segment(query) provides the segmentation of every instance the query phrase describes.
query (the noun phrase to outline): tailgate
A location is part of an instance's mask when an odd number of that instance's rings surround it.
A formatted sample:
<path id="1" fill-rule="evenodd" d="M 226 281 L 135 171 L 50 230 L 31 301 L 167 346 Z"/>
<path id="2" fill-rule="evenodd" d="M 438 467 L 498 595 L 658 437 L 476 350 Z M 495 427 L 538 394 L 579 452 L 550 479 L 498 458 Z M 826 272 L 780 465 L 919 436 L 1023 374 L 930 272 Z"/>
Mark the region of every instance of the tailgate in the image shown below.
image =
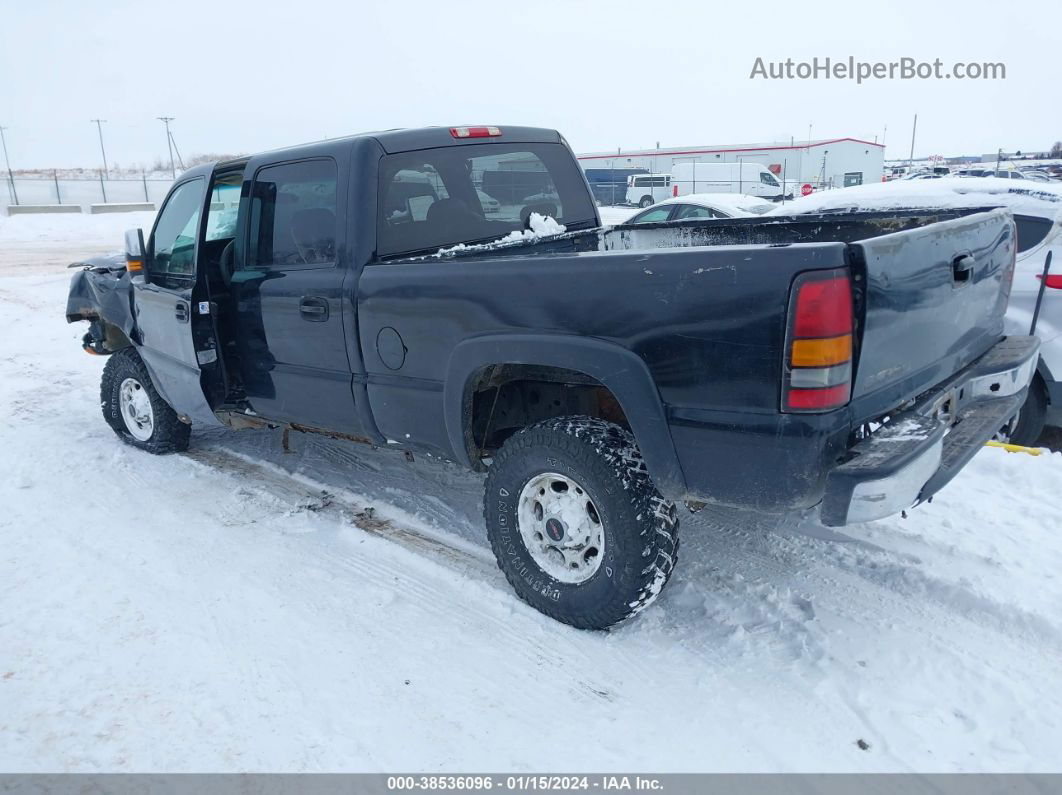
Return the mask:
<path id="1" fill-rule="evenodd" d="M 1008 210 L 998 209 L 852 243 L 856 272 L 865 267 L 864 318 L 859 358 L 853 389 L 853 410 L 859 422 L 889 410 L 937 385 L 981 356 L 1001 338 L 1015 259 L 1015 227 Z"/>

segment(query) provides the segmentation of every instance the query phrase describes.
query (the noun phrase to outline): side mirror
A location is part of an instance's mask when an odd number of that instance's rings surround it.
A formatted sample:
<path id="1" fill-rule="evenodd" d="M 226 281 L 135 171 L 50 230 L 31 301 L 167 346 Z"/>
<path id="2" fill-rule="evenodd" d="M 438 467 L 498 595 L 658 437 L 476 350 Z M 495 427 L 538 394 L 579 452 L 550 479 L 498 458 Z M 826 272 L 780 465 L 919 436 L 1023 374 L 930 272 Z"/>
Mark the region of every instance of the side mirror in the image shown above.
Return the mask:
<path id="1" fill-rule="evenodd" d="M 142 281 L 146 279 L 146 260 L 143 233 L 139 227 L 125 231 L 125 246 L 126 268 L 131 278 Z"/>

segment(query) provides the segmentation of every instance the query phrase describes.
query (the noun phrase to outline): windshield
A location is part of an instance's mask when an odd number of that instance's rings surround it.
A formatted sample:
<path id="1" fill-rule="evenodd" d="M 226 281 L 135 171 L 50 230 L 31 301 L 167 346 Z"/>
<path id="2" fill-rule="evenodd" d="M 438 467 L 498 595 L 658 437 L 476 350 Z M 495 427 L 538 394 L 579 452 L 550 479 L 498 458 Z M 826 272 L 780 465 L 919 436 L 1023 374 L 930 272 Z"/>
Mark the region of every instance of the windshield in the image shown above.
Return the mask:
<path id="1" fill-rule="evenodd" d="M 551 217 L 569 229 L 586 229 L 597 225 L 596 213 L 581 172 L 566 146 L 559 144 L 489 143 L 454 146 L 389 155 L 381 159 L 378 222 L 378 255 L 384 257 L 446 247 L 462 243 L 487 242 L 527 228 L 532 213 Z"/>

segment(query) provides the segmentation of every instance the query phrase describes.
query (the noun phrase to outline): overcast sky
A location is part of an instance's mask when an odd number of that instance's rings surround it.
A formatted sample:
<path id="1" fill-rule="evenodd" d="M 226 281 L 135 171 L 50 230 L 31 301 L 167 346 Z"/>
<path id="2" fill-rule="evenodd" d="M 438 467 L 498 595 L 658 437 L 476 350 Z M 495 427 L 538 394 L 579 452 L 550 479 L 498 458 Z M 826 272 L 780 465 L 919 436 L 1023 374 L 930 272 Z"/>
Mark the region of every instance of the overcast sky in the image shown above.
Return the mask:
<path id="1" fill-rule="evenodd" d="M 0 116 L 14 168 L 100 165 L 94 117 L 105 118 L 104 137 L 111 164 L 149 163 L 166 155 L 166 139 L 158 115 L 174 116 L 173 133 L 182 154 L 250 152 L 372 129 L 465 123 L 525 124 L 560 128 L 576 151 L 783 140 L 828 137 L 885 138 L 887 159 L 908 156 L 913 113 L 919 113 L 915 156 L 1048 148 L 1062 136 L 1062 107 L 1058 99 L 1062 37 L 1057 0 L 1038 2 L 727 2 L 600 2 L 417 0 L 286 0 L 282 3 L 185 0 L 165 3 L 146 0 L 0 0 Z M 888 62 L 907 56 L 926 61 L 1004 62 L 1006 80 L 888 80 L 865 83 L 831 80 L 765 81 L 748 77 L 756 60 L 810 60 L 813 56 Z"/>

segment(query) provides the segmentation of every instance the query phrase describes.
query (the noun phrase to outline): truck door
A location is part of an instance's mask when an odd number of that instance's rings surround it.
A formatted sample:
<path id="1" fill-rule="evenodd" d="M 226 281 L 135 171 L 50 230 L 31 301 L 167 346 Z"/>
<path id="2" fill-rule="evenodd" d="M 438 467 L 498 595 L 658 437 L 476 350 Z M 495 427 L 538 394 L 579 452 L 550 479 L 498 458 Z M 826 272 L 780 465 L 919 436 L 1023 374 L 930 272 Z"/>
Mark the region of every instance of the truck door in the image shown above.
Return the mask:
<path id="1" fill-rule="evenodd" d="M 343 284 L 347 272 L 340 259 L 345 233 L 345 199 L 340 195 L 337 162 L 328 156 L 264 165 L 255 171 L 249 190 L 245 250 L 238 251 L 231 284 L 237 308 L 236 325 L 237 348 L 246 397 L 254 410 L 265 418 L 357 435 L 360 431 L 352 390 L 353 372 L 348 360 L 344 324 L 345 304 Z"/>
<path id="2" fill-rule="evenodd" d="M 218 424 L 202 390 L 200 366 L 194 342 L 196 267 L 200 220 L 205 198 L 206 176 L 194 176 L 171 188 L 147 244 L 145 279 L 133 281 L 136 332 L 139 354 L 144 361 L 161 396 L 178 412 L 198 422 Z"/>

